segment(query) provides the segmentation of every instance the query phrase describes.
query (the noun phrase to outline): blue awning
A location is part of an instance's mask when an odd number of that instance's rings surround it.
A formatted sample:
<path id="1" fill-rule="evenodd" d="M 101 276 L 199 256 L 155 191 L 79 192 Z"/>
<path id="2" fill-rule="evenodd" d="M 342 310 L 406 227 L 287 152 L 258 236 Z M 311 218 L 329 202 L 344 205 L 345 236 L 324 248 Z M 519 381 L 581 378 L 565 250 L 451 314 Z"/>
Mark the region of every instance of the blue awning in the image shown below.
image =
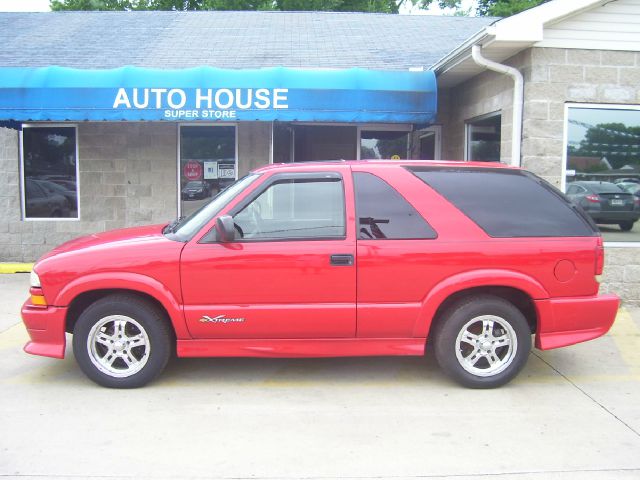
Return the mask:
<path id="1" fill-rule="evenodd" d="M 0 68 L 0 120 L 31 121 L 286 121 L 388 123 L 432 123 L 436 113 L 436 79 L 432 71 L 383 71 L 359 69 L 331 70 L 272 68 L 249 70 L 230 70 L 205 67 L 177 70 L 167 70 L 126 67 L 109 70 L 85 70 L 52 66 L 41 68 Z"/>

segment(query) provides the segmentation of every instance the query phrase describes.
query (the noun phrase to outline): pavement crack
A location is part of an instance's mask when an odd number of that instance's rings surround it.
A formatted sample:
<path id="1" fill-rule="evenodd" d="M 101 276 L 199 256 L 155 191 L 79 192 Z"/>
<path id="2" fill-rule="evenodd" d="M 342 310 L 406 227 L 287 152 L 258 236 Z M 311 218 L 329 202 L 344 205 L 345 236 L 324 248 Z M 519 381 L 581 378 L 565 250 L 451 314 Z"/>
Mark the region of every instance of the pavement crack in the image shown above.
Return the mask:
<path id="1" fill-rule="evenodd" d="M 640 437 L 640 433 L 630 425 L 610 410 L 586 391 L 578 385 L 567 376 L 546 360 L 539 355 L 535 351 L 531 353 L 548 366 L 554 371 L 568 382 L 575 388 L 597 405 L 607 413 L 614 418 L 632 432 L 638 437 Z"/>

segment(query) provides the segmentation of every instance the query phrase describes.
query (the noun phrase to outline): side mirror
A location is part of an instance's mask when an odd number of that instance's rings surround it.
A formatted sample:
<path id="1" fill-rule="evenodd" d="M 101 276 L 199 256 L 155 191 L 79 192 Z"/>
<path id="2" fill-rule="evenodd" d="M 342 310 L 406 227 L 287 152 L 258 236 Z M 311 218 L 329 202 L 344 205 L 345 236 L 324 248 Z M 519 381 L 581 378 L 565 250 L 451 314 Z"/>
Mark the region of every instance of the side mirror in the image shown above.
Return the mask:
<path id="1" fill-rule="evenodd" d="M 216 218 L 216 228 L 218 236 L 218 240 L 224 243 L 233 242 L 236 236 L 236 231 L 234 226 L 234 222 L 232 217 L 228 215 L 224 215 Z"/>

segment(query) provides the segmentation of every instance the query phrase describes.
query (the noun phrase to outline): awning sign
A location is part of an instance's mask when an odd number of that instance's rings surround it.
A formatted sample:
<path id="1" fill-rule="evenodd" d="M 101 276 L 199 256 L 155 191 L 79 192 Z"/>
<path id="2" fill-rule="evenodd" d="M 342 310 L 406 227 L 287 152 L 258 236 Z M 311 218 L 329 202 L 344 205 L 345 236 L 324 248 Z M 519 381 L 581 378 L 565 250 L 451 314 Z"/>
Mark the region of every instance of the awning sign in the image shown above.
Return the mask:
<path id="1" fill-rule="evenodd" d="M 0 68 L 0 120 L 31 121 L 217 121 L 292 121 L 432 123 L 436 112 L 436 76 L 430 71 L 379 71 L 359 69 L 333 70 L 312 70 L 277 68 L 253 70 L 228 70 L 205 67 L 180 70 L 163 70 L 128 67 L 110 70 L 84 70 L 59 67 L 38 68 Z"/>

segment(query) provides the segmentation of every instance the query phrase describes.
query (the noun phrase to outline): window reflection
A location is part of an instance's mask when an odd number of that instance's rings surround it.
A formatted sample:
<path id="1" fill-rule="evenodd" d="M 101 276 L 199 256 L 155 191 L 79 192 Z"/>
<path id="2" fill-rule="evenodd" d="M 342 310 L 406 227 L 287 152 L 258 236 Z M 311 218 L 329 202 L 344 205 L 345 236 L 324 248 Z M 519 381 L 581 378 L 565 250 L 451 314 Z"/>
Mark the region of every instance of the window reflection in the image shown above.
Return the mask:
<path id="1" fill-rule="evenodd" d="M 408 153 L 408 142 L 409 134 L 405 131 L 361 131 L 360 159 L 407 159 Z"/>
<path id="2" fill-rule="evenodd" d="M 25 218 L 78 218 L 78 206 L 76 160 L 76 127 L 26 127 L 23 131 L 23 138 Z"/>
<path id="3" fill-rule="evenodd" d="M 467 160 L 472 161 L 491 161 L 500 162 L 501 127 L 501 114 L 492 114 L 489 116 L 473 120 L 467 122 Z"/>
<path id="4" fill-rule="evenodd" d="M 180 180 L 181 214 L 185 217 L 210 201 L 212 197 L 235 182 L 237 174 L 236 168 L 235 127 L 231 126 L 180 126 Z"/>
<path id="5" fill-rule="evenodd" d="M 636 221 L 640 216 L 640 110 L 622 108 L 602 108 L 570 107 L 568 111 L 567 127 L 566 178 L 566 193 L 571 200 L 582 207 L 596 222 L 601 230 L 605 239 L 611 241 L 640 241 L 640 223 Z"/>

